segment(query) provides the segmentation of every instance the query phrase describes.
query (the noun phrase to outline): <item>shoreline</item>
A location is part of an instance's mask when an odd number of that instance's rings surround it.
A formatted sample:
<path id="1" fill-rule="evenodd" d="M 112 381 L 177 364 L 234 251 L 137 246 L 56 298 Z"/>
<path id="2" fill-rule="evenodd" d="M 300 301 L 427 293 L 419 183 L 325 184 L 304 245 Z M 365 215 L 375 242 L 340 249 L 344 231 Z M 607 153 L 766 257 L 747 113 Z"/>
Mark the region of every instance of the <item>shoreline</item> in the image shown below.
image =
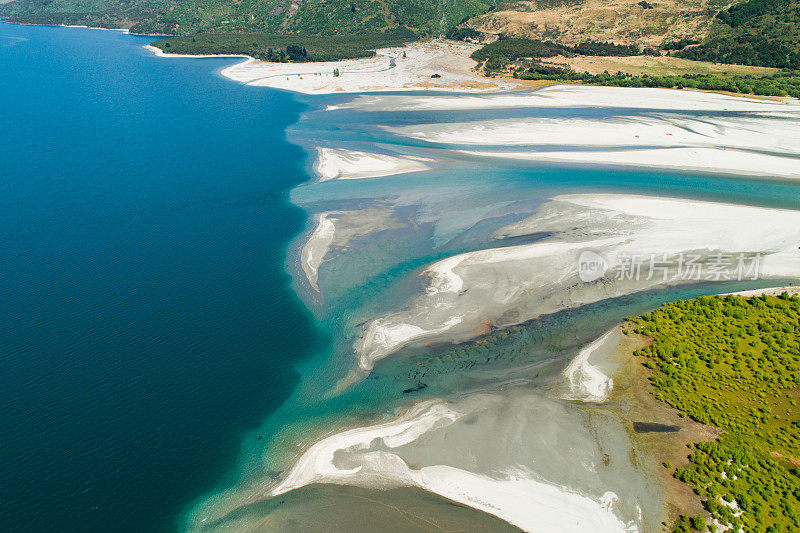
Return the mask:
<path id="1" fill-rule="evenodd" d="M 21 26 L 35 26 L 48 27 L 79 28 L 108 31 L 118 31 L 124 33 L 124 34 L 148 36 L 150 34 L 132 34 L 129 29 L 123 28 L 112 28 L 94 27 L 83 25 L 52 24 L 32 23 L 9 21 L 0 19 L 0 23 L 20 25 Z M 151 36 L 158 36 L 156 33 Z"/>
<path id="2" fill-rule="evenodd" d="M 231 68 L 235 66 L 248 63 L 256 60 L 251 56 L 240 54 L 216 54 L 202 55 L 180 54 L 172 54 L 166 53 L 161 49 L 150 44 L 148 44 L 141 47 L 158 57 L 167 58 L 187 59 L 200 58 L 241 58 L 246 60 L 226 68 Z"/>
<path id="3" fill-rule="evenodd" d="M 363 466 L 341 469 L 335 465 L 334 455 L 345 451 L 369 446 L 370 442 L 381 441 L 390 449 L 399 448 L 415 441 L 443 424 L 447 426 L 469 417 L 470 413 L 437 400 L 421 400 L 406 407 L 392 418 L 368 425 L 351 425 L 328 432 L 305 446 L 287 469 L 288 474 L 270 492 L 270 499 L 312 484 L 344 484 L 376 490 L 385 490 L 391 487 L 417 487 L 455 502 L 491 514 L 525 531 L 553 530 L 572 531 L 564 521 L 566 509 L 583 509 L 575 516 L 594 517 L 590 523 L 600 531 L 639 531 L 630 524 L 605 520 L 595 513 L 601 508 L 609 510 L 618 496 L 610 492 L 597 501 L 540 480 L 529 479 L 524 471 L 508 473 L 505 479 L 490 478 L 444 465 L 407 470 L 402 459 L 391 467 L 401 469 L 390 473 L 381 467 L 380 476 L 364 475 Z M 616 414 L 628 429 L 636 462 L 665 489 L 664 520 L 673 521 L 681 514 L 694 516 L 705 514 L 701 499 L 690 487 L 672 476 L 672 468 L 664 468 L 662 461 L 669 460 L 676 468 L 689 464 L 687 444 L 715 440 L 722 430 L 679 416 L 678 410 L 654 398 L 649 378 L 650 371 L 634 356 L 634 351 L 652 342 L 650 338 L 634 333 L 624 321 L 581 348 L 561 374 L 568 391 L 561 399 L 580 404 L 595 404 Z M 787 288 L 800 295 L 800 286 L 780 286 L 718 295 L 780 294 Z M 538 517 L 530 521 L 531 494 L 537 494 L 533 500 L 555 513 L 550 519 Z M 638 431 L 631 428 L 634 421 L 679 429 L 674 431 Z M 515 499 L 516 490 L 521 490 L 525 498 Z M 585 530 L 589 523 L 580 525 L 576 531 Z"/>
<path id="4" fill-rule="evenodd" d="M 610 397 L 610 407 L 625 423 L 636 455 L 651 477 L 656 479 L 665 492 L 664 519 L 672 523 L 680 514 L 697 515 L 705 512 L 700 499 L 688 485 L 674 478 L 670 469 L 664 467 L 663 462 L 668 460 L 677 467 L 687 466 L 690 451 L 686 446 L 691 443 L 715 440 L 721 432 L 717 429 L 679 416 L 677 410 L 658 400 L 652 395 L 653 387 L 649 380 L 650 372 L 635 356 L 633 352 L 650 344 L 653 340 L 632 332 L 625 322 L 617 326 L 619 332 L 628 331 L 621 339 L 612 356 L 620 365 L 613 375 L 615 385 Z M 632 425 L 637 422 L 671 428 L 670 431 L 651 431 L 637 432 Z"/>
<path id="5" fill-rule="evenodd" d="M 800 295 L 800 285 L 789 285 L 785 286 L 775 287 L 743 291 L 731 293 L 722 293 L 721 296 L 743 296 L 747 297 L 764 295 L 771 296 L 780 296 L 783 292 L 787 292 L 790 295 Z"/>
<path id="6" fill-rule="evenodd" d="M 404 46 L 377 49 L 375 57 L 324 62 L 290 63 L 269 63 L 241 54 L 200 55 L 170 54 L 149 44 L 143 47 L 160 57 L 200 58 L 205 57 L 242 57 L 248 60 L 224 69 L 221 74 L 227 78 L 247 85 L 268 87 L 302 94 L 315 95 L 346 93 L 390 92 L 430 90 L 457 92 L 496 92 L 542 86 L 547 84 L 507 78 L 496 79 L 485 77 L 474 71 L 475 61 L 467 56 L 479 46 L 464 42 L 436 39 L 409 43 Z"/>
<path id="7" fill-rule="evenodd" d="M 440 400 L 425 400 L 413 404 L 388 421 L 366 426 L 355 427 L 324 436 L 306 448 L 294 461 L 283 481 L 270 491 L 269 497 L 275 497 L 311 484 L 344 484 L 380 490 L 397 487 L 417 487 L 452 501 L 495 516 L 525 531 L 566 531 L 578 533 L 588 527 L 609 532 L 638 531 L 633 525 L 622 522 L 611 510 L 619 496 L 608 490 L 598 497 L 592 497 L 538 478 L 522 468 L 488 475 L 442 464 L 413 468 L 408 466 L 403 458 L 389 450 L 401 450 L 430 433 L 441 432 L 471 416 L 472 410 L 457 400 L 453 404 Z M 373 442 L 381 442 L 388 450 L 379 452 L 370 452 L 363 456 L 361 465 L 351 468 L 336 467 L 334 456 L 354 449 L 369 449 Z M 375 463 L 370 459 L 375 454 Z"/>
<path id="8" fill-rule="evenodd" d="M 270 87 L 310 95 L 318 95 L 342 93 L 372 93 L 428 90 L 473 93 L 485 93 L 515 91 L 553 86 L 610 87 L 564 81 L 542 80 L 523 80 L 507 76 L 499 77 L 486 77 L 475 70 L 477 63 L 465 54 L 480 46 L 470 43 L 440 39 L 417 41 L 398 47 L 376 49 L 375 57 L 369 58 L 323 62 L 293 63 L 274 63 L 264 62 L 242 54 L 197 55 L 160 53 L 156 54 L 165 57 L 245 57 L 253 60 L 249 63 L 243 63 L 230 67 L 222 74 L 231 80 L 250 85 Z M 798 100 L 790 97 L 775 97 L 711 90 L 664 88 L 663 90 L 705 94 L 711 94 L 765 101 Z M 385 77 L 387 72 L 398 69 L 409 52 L 413 53 L 415 65 L 412 70 L 395 77 L 376 82 L 375 78 Z M 422 47 L 429 47 L 428 53 L 417 54 L 416 50 Z M 447 73 L 434 81 L 431 74 Z M 447 62 L 435 56 L 447 53 Z M 418 71 L 426 69 L 431 72 L 423 74 Z M 161 49 L 147 45 L 148 49 Z M 623 90 L 634 88 L 615 87 Z M 334 69 L 341 73 L 335 76 Z M 324 83 L 318 83 L 324 77 Z"/>
<path id="9" fill-rule="evenodd" d="M 472 67 L 467 69 L 461 68 L 456 70 L 463 75 L 470 74 L 471 81 L 453 85 L 443 85 L 419 79 L 381 86 L 360 86 L 356 89 L 338 86 L 306 90 L 288 87 L 281 83 L 264 83 L 264 77 L 295 77 L 301 79 L 305 76 L 332 74 L 334 69 L 340 69 L 343 63 L 365 61 L 372 59 L 349 60 L 320 63 L 304 63 L 308 65 L 318 65 L 323 71 L 310 73 L 282 72 L 272 72 L 264 76 L 248 79 L 238 70 L 255 62 L 266 72 L 274 65 L 303 65 L 303 63 L 271 63 L 263 62 L 244 54 L 170 54 L 149 44 L 142 47 L 158 56 L 181 58 L 237 57 L 245 59 L 243 62 L 227 67 L 220 72 L 226 78 L 249 85 L 265 86 L 305 94 L 363 93 L 428 90 L 479 93 L 505 91 L 520 91 L 561 85 L 587 87 L 605 87 L 603 86 L 545 80 L 521 80 L 510 77 L 487 77 L 476 73 Z M 126 28 L 107 28 L 82 25 L 50 24 L 15 22 L 0 20 L 5 23 L 32 26 L 80 28 L 109 31 L 117 31 L 136 36 L 173 37 L 173 35 L 161 34 L 132 33 Z M 669 88 L 663 90 L 702 93 L 767 101 L 798 100 L 790 97 L 775 97 L 710 90 Z M 445 41 L 444 42 L 463 47 L 473 47 L 477 45 L 460 41 Z M 381 56 L 381 51 L 387 52 L 394 49 L 376 49 L 377 57 Z M 426 42 L 420 41 L 393 50 L 402 50 L 408 46 Z M 470 59 L 474 66 L 476 62 Z M 443 41 L 439 39 L 433 42 Z"/>
<path id="10" fill-rule="evenodd" d="M 116 31 L 133 36 L 154 37 L 173 37 L 173 35 L 161 34 L 133 33 L 127 28 L 111 28 L 97 27 L 82 25 L 56 24 L 52 24 L 32 23 L 11 21 L 0 19 L 0 23 L 11 24 L 23 26 L 34 26 L 49 27 L 78 28 L 108 31 Z"/>
<path id="11" fill-rule="evenodd" d="M 366 486 L 382 487 L 386 483 L 410 484 L 502 518 L 510 523 L 526 529 L 541 527 L 540 523 L 533 525 L 516 513 L 523 511 L 523 503 L 508 496 L 515 484 L 525 485 L 524 491 L 538 492 L 543 498 L 555 501 L 564 494 L 551 493 L 538 481 L 528 479 L 525 473 L 508 473 L 508 479 L 500 480 L 442 464 L 406 470 L 394 459 L 388 459 L 392 471 L 378 469 L 371 474 L 365 472 L 362 466 L 339 467 L 333 457 L 343 449 L 367 447 L 376 440 L 386 444 L 388 448 L 400 447 L 415 441 L 429 429 L 439 424 L 450 424 L 460 417 L 447 410 L 430 417 L 422 416 L 421 420 L 414 420 L 414 415 L 431 406 L 424 402 L 408 408 L 391 421 L 372 426 L 357 426 L 334 431 L 309 442 L 292 462 L 270 496 L 275 496 L 312 483 L 352 482 L 358 476 L 367 475 Z M 320 235 L 325 217 L 337 213 L 331 210 L 316 214 L 318 220 L 315 228 L 306 228 L 310 235 L 305 243 L 301 245 L 300 261 L 309 283 L 316 286 L 319 266 L 325 258 L 323 253 L 310 275 L 306 263 L 314 256 L 307 247 L 321 246 Z M 318 156 L 313 168 L 312 182 L 343 179 L 346 174 L 357 175 L 371 172 L 363 160 L 354 159 L 345 173 L 339 168 L 325 168 L 324 158 Z M 452 272 L 464 258 L 450 259 L 454 264 L 442 274 L 441 284 L 431 283 L 432 294 L 450 293 L 457 294 L 463 290 L 465 277 Z M 431 330 L 410 324 L 400 324 L 399 329 L 390 331 L 401 337 L 400 345 L 420 331 L 433 334 L 437 329 Z M 250 58 L 246 61 L 226 68 L 224 75 L 242 83 L 254 84 L 245 79 L 233 78 L 237 67 L 259 63 Z M 596 378 L 596 373 L 587 366 L 591 351 L 589 346 L 582 349 L 588 361 L 573 360 L 584 374 Z M 614 497 L 610 496 L 608 500 L 572 501 L 571 505 L 587 505 L 591 508 L 599 503 L 601 508 L 610 509 Z M 415 90 L 419 87 L 358 88 L 357 92 Z M 601 394 L 595 395 L 602 380 L 593 380 L 589 391 L 601 404 L 607 401 Z M 444 331 L 460 322 L 462 315 L 456 313 L 443 323 Z M 363 371 L 373 363 L 362 358 L 358 363 Z M 311 91 L 310 94 L 328 94 L 335 91 Z M 630 89 L 614 88 L 618 96 Z M 613 396 L 616 387 L 606 381 Z M 585 87 L 587 91 L 603 90 L 595 87 Z M 382 175 L 394 175 L 399 172 L 389 171 Z M 309 74 L 289 74 L 289 76 L 309 76 Z M 458 487 L 454 492 L 448 492 L 448 487 Z M 386 429 L 386 434 L 373 432 Z M 377 155 L 350 151 L 350 156 L 354 153 Z M 243 57 L 239 56 L 210 56 L 215 57 Z M 508 483 L 500 487 L 499 483 Z"/>

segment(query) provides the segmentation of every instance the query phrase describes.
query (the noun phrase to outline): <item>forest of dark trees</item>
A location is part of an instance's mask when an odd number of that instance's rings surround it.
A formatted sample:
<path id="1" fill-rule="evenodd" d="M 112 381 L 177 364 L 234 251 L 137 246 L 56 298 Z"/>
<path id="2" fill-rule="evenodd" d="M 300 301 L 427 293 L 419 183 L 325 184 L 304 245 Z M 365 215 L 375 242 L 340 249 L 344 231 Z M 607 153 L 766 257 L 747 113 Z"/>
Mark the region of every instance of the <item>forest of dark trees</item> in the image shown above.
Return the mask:
<path id="1" fill-rule="evenodd" d="M 298 62 L 331 61 L 371 57 L 375 55 L 375 49 L 385 47 L 398 46 L 418 38 L 415 33 L 405 30 L 398 30 L 388 33 L 341 36 L 309 37 L 279 35 L 220 33 L 173 37 L 157 41 L 152 44 L 168 53 L 204 55 L 219 54 L 245 54 L 263 60 L 273 62 Z"/>
<path id="2" fill-rule="evenodd" d="M 741 64 L 780 68 L 800 69 L 800 0 L 749 0 L 719 12 L 708 36 L 703 44 L 689 47 L 677 52 L 677 56 L 689 59 L 734 64 Z"/>
<path id="3" fill-rule="evenodd" d="M 492 71 L 502 69 L 510 63 L 523 59 L 552 57 L 560 55 L 567 56 L 581 55 L 596 56 L 627 56 L 638 55 L 642 53 L 637 45 L 619 45 L 609 42 L 587 41 L 574 46 L 568 46 L 549 41 L 535 39 L 515 38 L 501 36 L 497 41 L 493 42 L 474 52 L 471 57 L 480 63 L 484 63 L 485 70 Z"/>
<path id="4" fill-rule="evenodd" d="M 539 64 L 515 70 L 513 74 L 517 79 L 579 82 L 588 84 L 627 87 L 636 87 L 685 88 L 767 96 L 791 96 L 800 98 L 800 72 L 786 69 L 773 75 L 761 76 L 744 75 L 726 76 L 693 74 L 658 76 L 643 75 L 637 76 L 620 72 L 613 74 L 607 72 L 595 75 L 587 73 L 579 73 L 568 69 Z"/>

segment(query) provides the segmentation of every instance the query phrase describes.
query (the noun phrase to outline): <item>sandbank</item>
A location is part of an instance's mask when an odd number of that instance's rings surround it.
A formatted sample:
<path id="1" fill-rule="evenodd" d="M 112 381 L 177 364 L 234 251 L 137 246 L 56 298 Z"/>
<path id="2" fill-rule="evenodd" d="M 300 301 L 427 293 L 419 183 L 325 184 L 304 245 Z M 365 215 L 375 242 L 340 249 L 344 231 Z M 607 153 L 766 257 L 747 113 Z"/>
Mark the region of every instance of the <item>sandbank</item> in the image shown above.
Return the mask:
<path id="1" fill-rule="evenodd" d="M 497 152 L 477 151 L 463 151 L 463 153 L 475 156 L 505 159 L 563 163 L 626 166 L 644 168 L 670 169 L 769 178 L 800 179 L 800 158 L 779 156 L 718 147 L 708 148 L 675 148 L 586 151 Z"/>
<path id="2" fill-rule="evenodd" d="M 330 245 L 333 240 L 335 232 L 335 224 L 333 216 L 337 213 L 327 212 L 318 215 L 316 227 L 301 251 L 301 264 L 310 285 L 317 291 L 320 291 L 317 283 L 318 277 L 318 269 L 324 258 Z"/>
<path id="3" fill-rule="evenodd" d="M 708 92 L 682 91 L 662 88 L 625 88 L 619 87 L 554 84 L 534 90 L 487 94 L 445 95 L 360 95 L 349 102 L 337 105 L 341 108 L 352 108 L 377 111 L 497 109 L 524 107 L 563 108 L 581 108 L 604 107 L 617 109 L 672 110 L 723 112 L 757 112 L 761 113 L 795 111 L 800 110 L 800 103 L 797 99 L 772 97 L 751 98 Z"/>
<path id="4" fill-rule="evenodd" d="M 188 54 L 176 54 L 166 53 L 161 49 L 151 45 L 145 45 L 144 48 L 159 57 L 170 58 L 184 58 L 182 59 L 191 58 L 241 58 L 245 60 L 240 63 L 238 63 L 234 66 L 244 65 L 257 60 L 249 56 L 238 54 L 208 54 L 204 55 L 200 54 L 196 55 Z M 223 74 L 228 69 L 233 67 L 228 67 L 222 71 Z"/>
<path id="5" fill-rule="evenodd" d="M 751 290 L 742 291 L 731 293 L 726 293 L 722 295 L 742 296 L 747 297 L 767 295 L 768 296 L 780 296 L 783 292 L 787 293 L 791 296 L 796 295 L 800 295 L 800 286 L 784 286 L 780 287 L 775 287 Z"/>
<path id="6" fill-rule="evenodd" d="M 381 98 L 369 95 L 358 97 L 350 105 L 358 109 L 379 110 L 389 107 L 410 110 L 454 110 L 512 108 L 527 116 L 474 121 L 427 123 L 384 128 L 397 136 L 440 145 L 466 155 L 515 160 L 623 165 L 794 179 L 800 178 L 800 102 L 785 100 L 764 101 L 704 93 L 684 93 L 663 89 L 634 89 L 607 87 L 571 87 L 559 86 L 526 93 L 465 96 L 461 98 L 393 95 Z M 552 107 L 573 108 L 566 116 L 552 117 Z"/>
<path id="7" fill-rule="evenodd" d="M 586 402 L 599 403 L 606 401 L 613 387 L 613 378 L 605 374 L 598 366 L 594 365 L 590 358 L 606 344 L 618 344 L 619 339 L 613 337 L 618 337 L 617 330 L 613 329 L 580 350 L 563 372 L 569 389 L 568 393 L 562 396 L 565 399 L 578 400 Z"/>
<path id="8" fill-rule="evenodd" d="M 336 483 L 387 489 L 399 485 L 415 486 L 496 516 L 526 531 L 555 531 L 580 532 L 589 529 L 600 531 L 639 531 L 636 521 L 623 521 L 615 512 L 619 496 L 609 489 L 592 496 L 559 484 L 546 481 L 529 470 L 511 467 L 486 473 L 480 463 L 484 461 L 495 462 L 482 452 L 470 452 L 483 458 L 477 463 L 472 460 L 474 471 L 463 467 L 458 458 L 461 445 L 451 447 L 452 458 L 447 462 L 459 464 L 435 464 L 444 457 L 438 439 L 451 439 L 465 431 L 469 433 L 480 432 L 481 438 L 493 438 L 497 452 L 504 456 L 506 445 L 518 449 L 517 440 L 530 430 L 544 429 L 532 421 L 543 407 L 526 400 L 519 403 L 522 414 L 516 422 L 499 426 L 494 418 L 508 407 L 508 401 L 494 396 L 478 396 L 450 404 L 440 401 L 421 402 L 396 419 L 386 423 L 352 429 L 323 438 L 304 452 L 280 484 L 270 492 L 273 497 L 312 483 Z M 554 428 L 546 431 L 566 432 L 580 444 L 581 454 L 592 453 L 591 438 L 578 429 Z M 574 476 L 594 475 L 585 458 L 574 465 Z M 546 409 L 564 409 L 546 403 Z M 573 422 L 568 420 L 565 427 L 572 428 Z"/>
<path id="9" fill-rule="evenodd" d="M 356 345 L 360 368 L 368 371 L 375 361 L 410 343 L 424 341 L 460 342 L 473 337 L 486 321 L 501 327 L 521 322 L 565 308 L 572 308 L 612 297 L 673 284 L 714 280 L 714 263 L 718 264 L 716 279 L 764 277 L 800 277 L 800 211 L 795 211 L 689 200 L 618 194 L 580 194 L 559 196 L 540 208 L 535 215 L 498 231 L 505 238 L 541 232 L 553 233 L 548 239 L 528 244 L 463 253 L 431 264 L 421 272 L 429 280 L 425 292 L 412 299 L 406 309 L 370 321 Z M 580 254 L 586 251 L 598 254 L 607 261 L 607 269 L 591 282 L 581 282 L 578 269 Z M 687 272 L 678 261 L 691 255 L 708 270 Z M 625 261 L 633 264 L 632 257 L 644 258 L 636 269 L 626 273 Z M 725 278 L 719 272 L 722 259 L 730 264 Z M 736 254 L 754 254 L 748 262 L 739 257 L 738 274 Z"/>
<path id="10" fill-rule="evenodd" d="M 318 157 L 314 168 L 320 182 L 335 179 L 360 179 L 380 177 L 426 170 L 430 168 L 427 163 L 431 162 L 431 159 L 410 156 L 405 157 L 336 148 L 318 147 L 317 151 Z"/>

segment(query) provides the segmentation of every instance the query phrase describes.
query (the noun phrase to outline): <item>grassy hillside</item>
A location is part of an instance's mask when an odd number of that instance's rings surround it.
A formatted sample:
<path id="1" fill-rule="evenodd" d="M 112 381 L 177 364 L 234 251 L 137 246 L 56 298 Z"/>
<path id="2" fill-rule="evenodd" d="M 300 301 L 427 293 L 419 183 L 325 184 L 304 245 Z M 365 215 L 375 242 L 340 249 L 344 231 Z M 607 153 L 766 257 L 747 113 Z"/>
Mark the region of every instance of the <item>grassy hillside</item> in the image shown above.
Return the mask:
<path id="1" fill-rule="evenodd" d="M 641 47 L 676 51 L 678 57 L 696 60 L 780 68 L 800 69 L 800 0 L 667 0 L 656 2 L 631 0 L 504 0 L 491 12 L 468 21 L 470 27 L 485 32 L 506 34 L 510 36 L 552 40 L 564 45 L 575 45 L 586 40 L 614 42 L 618 44 L 635 44 Z"/>
<path id="2" fill-rule="evenodd" d="M 800 69 L 800 0 L 750 0 L 720 12 L 717 16 L 709 34 L 702 45 L 689 47 L 677 53 L 681 57 L 697 60 L 711 60 L 719 62 L 766 66 L 771 67 Z"/>
<path id="3" fill-rule="evenodd" d="M 124 27 L 140 33 L 159 33 L 189 35 L 204 32 L 300 33 L 306 35 L 325 35 L 381 32 L 400 27 L 407 27 L 423 35 L 442 35 L 469 18 L 489 11 L 497 0 L 210 0 L 18 0 L 0 7 L 0 15 L 12 21 L 49 24 L 79 24 L 104 27 Z"/>
<path id="4" fill-rule="evenodd" d="M 706 297 L 667 304 L 650 313 L 631 319 L 636 331 L 652 338 L 654 344 L 637 352 L 645 366 L 650 368 L 655 397 L 675 408 L 684 416 L 723 429 L 718 441 L 690 445 L 688 464 L 675 467 L 667 460 L 664 464 L 677 479 L 690 485 L 703 500 L 709 516 L 735 531 L 760 532 L 800 531 L 800 408 L 797 403 L 800 393 L 800 299 L 785 294 L 780 297 Z M 675 526 L 675 531 L 706 530 L 707 517 L 683 517 Z"/>
<path id="5" fill-rule="evenodd" d="M 469 21 L 469 26 L 485 32 L 506 34 L 510 36 L 553 40 L 565 45 L 575 45 L 585 41 L 611 41 L 621 44 L 636 44 L 643 48 L 657 48 L 666 41 L 703 38 L 708 31 L 717 12 L 730 4 L 731 0 L 661 0 L 654 2 L 635 0 L 503 0 L 494 11 Z"/>

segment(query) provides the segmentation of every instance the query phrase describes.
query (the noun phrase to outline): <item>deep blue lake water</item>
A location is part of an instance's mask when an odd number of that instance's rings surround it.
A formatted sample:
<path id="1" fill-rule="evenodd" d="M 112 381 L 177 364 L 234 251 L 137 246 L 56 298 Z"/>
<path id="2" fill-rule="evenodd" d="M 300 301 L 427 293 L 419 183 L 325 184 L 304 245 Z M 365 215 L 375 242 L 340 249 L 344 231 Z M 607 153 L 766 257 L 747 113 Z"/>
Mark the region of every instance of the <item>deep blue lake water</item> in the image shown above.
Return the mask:
<path id="1" fill-rule="evenodd" d="M 288 203 L 288 190 L 305 179 L 303 151 L 285 141 L 285 127 L 296 121 L 303 106 L 286 93 L 242 86 L 210 74 L 233 59 L 163 60 L 140 48 L 152 40 L 105 30 L 0 25 L 0 349 L 0 443 L 3 465 L 0 469 L 0 528 L 12 531 L 159 531 L 175 529 L 179 514 L 199 495 L 217 485 L 237 456 L 243 434 L 259 425 L 291 392 L 299 377 L 292 367 L 311 352 L 316 338 L 310 316 L 291 290 L 284 266 L 286 244 L 303 228 L 305 213 Z"/>

